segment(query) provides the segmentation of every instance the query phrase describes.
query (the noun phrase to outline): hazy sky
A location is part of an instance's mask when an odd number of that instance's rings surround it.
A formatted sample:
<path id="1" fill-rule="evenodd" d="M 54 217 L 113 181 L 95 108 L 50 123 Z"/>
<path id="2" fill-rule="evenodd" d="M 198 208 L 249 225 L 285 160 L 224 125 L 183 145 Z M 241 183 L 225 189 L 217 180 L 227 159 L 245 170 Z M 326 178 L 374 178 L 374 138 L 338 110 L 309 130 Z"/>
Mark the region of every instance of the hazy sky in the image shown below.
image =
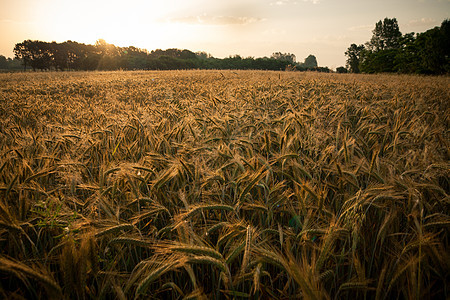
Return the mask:
<path id="1" fill-rule="evenodd" d="M 192 51 L 205 51 L 220 58 L 235 54 L 258 57 L 269 56 L 274 52 L 288 52 L 296 55 L 299 62 L 310 54 L 315 55 L 320 66 L 337 67 L 345 64 L 345 51 L 351 43 L 363 43 L 369 40 L 376 22 L 386 17 L 397 18 L 402 33 L 413 32 L 422 32 L 435 26 L 439 26 L 443 20 L 450 17 L 450 0 L 262 0 L 120 0 L 0 0 L 0 54 L 13 58 L 13 45 L 26 39 L 61 42 L 71 40 L 90 44 L 101 38 L 118 46 L 135 46 L 150 50 L 172 48 L 188 49 Z"/>

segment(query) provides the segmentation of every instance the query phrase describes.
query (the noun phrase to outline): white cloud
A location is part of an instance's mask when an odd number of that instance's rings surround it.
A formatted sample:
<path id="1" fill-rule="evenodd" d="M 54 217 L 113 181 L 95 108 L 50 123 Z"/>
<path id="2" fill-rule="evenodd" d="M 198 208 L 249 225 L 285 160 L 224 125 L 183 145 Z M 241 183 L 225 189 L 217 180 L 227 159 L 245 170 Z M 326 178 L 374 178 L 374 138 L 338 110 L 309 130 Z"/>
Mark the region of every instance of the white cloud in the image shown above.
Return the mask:
<path id="1" fill-rule="evenodd" d="M 264 31 L 263 32 L 264 35 L 277 36 L 283 36 L 287 35 L 287 31 L 282 29 L 276 29 L 272 28 Z"/>
<path id="2" fill-rule="evenodd" d="M 297 0 L 276 0 L 278 1 L 271 2 L 270 5 L 276 5 L 278 6 L 291 4 L 295 5 L 299 3 L 300 2 Z M 300 0 L 300 1 L 305 2 L 309 2 L 315 4 L 321 3 L 320 2 L 320 0 Z"/>
<path id="3" fill-rule="evenodd" d="M 216 25 L 244 25 L 252 23 L 264 21 L 266 19 L 255 17 L 248 17 L 226 16 L 212 16 L 204 14 L 197 16 L 189 16 L 173 18 L 168 19 L 167 21 L 177 23 L 193 24 Z"/>
<path id="4" fill-rule="evenodd" d="M 373 30 L 375 26 L 376 25 L 360 25 L 356 26 L 353 26 L 349 28 L 348 29 L 348 30 L 353 31 L 366 31 Z"/>
<path id="5" fill-rule="evenodd" d="M 316 37 L 312 40 L 319 42 L 335 42 L 346 41 L 350 38 L 348 36 L 344 35 L 335 35 L 330 34 L 322 36 L 318 37 Z"/>
<path id="6" fill-rule="evenodd" d="M 270 4 L 271 6 L 275 5 L 279 6 L 288 4 L 292 2 L 293 1 L 285 0 L 277 0 L 279 1 L 271 2 Z"/>
<path id="7" fill-rule="evenodd" d="M 422 19 L 410 20 L 407 24 L 407 26 L 415 27 L 420 26 L 431 26 L 436 24 L 438 22 L 434 19 L 430 18 L 420 18 Z"/>

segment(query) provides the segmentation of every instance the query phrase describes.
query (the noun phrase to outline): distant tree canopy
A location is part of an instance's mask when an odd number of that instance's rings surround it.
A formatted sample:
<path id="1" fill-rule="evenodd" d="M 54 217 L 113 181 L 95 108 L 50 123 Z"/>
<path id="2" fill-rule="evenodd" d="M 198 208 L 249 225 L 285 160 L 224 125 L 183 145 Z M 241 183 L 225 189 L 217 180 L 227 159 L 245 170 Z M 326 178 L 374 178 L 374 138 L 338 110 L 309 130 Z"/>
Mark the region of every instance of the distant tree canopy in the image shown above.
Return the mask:
<path id="1" fill-rule="evenodd" d="M 306 58 L 304 63 L 297 63 L 295 54 L 276 52 L 270 57 L 258 58 L 249 57 L 245 59 L 238 55 L 232 56 L 222 59 L 215 58 L 205 52 L 199 52 L 195 53 L 188 50 L 170 49 L 164 50 L 158 49 L 151 52 L 131 46 L 127 47 L 118 47 L 101 39 L 93 45 L 89 45 L 70 41 L 61 43 L 26 40 L 15 45 L 14 51 L 16 59 L 21 61 L 24 68 L 31 68 L 35 70 L 116 70 L 120 69 L 127 70 L 139 69 L 148 70 L 193 69 L 251 69 L 274 70 L 313 70 L 327 72 L 329 68 L 318 68 L 315 56 L 311 55 Z"/>
<path id="2" fill-rule="evenodd" d="M 19 70 L 23 68 L 22 64 L 22 60 L 21 60 L 17 58 L 12 59 L 10 58 L 6 58 L 5 56 L 1 55 L 0 56 L 0 70 Z"/>
<path id="3" fill-rule="evenodd" d="M 277 52 L 272 54 L 271 58 L 278 60 L 286 61 L 292 64 L 295 64 L 296 62 L 296 57 L 295 55 L 290 53 L 285 53 Z"/>
<path id="4" fill-rule="evenodd" d="M 371 40 L 364 45 L 351 44 L 345 53 L 347 57 L 347 67 L 349 71 L 356 73 L 362 72 L 367 73 L 393 72 L 402 73 L 435 74 L 444 74 L 450 72 L 450 20 L 444 20 L 440 27 L 436 27 L 425 32 L 417 34 L 413 33 L 401 34 L 396 18 L 390 19 L 386 18 L 376 23 Z"/>
<path id="5" fill-rule="evenodd" d="M 338 67 L 336 69 L 337 74 L 338 73 L 348 73 L 348 72 L 347 68 L 346 68 L 342 66 Z"/>
<path id="6" fill-rule="evenodd" d="M 319 67 L 318 66 L 318 63 L 316 57 L 314 55 L 310 55 L 304 60 L 304 64 L 303 62 L 302 67 L 310 69 Z"/>

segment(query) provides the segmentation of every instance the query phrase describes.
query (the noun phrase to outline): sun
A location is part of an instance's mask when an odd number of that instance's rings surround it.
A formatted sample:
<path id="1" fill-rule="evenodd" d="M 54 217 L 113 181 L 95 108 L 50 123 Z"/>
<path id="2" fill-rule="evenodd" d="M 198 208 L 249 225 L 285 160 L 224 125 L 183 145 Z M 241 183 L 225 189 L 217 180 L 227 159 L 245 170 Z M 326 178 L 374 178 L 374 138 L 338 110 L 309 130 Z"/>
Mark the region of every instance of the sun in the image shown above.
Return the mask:
<path id="1" fill-rule="evenodd" d="M 103 1 L 82 0 L 78 1 L 55 1 L 52 6 L 45 6 L 45 13 L 42 11 L 36 14 L 41 16 L 36 22 L 38 25 L 43 27 L 44 36 L 48 39 L 63 41 L 68 39 L 88 43 L 92 43 L 100 38 L 106 40 L 107 42 L 122 46 L 137 45 L 143 45 L 150 42 L 153 44 L 164 44 L 171 35 L 176 33 L 176 26 L 165 20 L 165 15 L 170 12 L 170 7 L 160 1 L 143 1 L 139 0 L 119 1 Z M 41 11 L 44 8 L 36 8 Z"/>

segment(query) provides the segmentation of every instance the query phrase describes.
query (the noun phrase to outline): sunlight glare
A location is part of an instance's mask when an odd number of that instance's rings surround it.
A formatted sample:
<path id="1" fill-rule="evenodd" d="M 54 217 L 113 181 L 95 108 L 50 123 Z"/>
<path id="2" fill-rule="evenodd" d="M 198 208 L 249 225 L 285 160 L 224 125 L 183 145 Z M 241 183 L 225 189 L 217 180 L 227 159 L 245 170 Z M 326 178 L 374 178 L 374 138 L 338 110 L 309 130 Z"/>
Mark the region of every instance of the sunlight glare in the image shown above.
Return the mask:
<path id="1" fill-rule="evenodd" d="M 98 39 L 105 39 L 108 43 L 112 43 L 121 46 L 127 46 L 131 45 L 140 46 L 146 43 L 154 44 L 167 43 L 167 37 L 177 33 L 171 25 L 166 22 L 161 22 L 169 11 L 169 7 L 161 1 L 144 1 L 140 0 L 130 1 L 90 1 L 82 0 L 77 2 L 69 1 L 62 1 L 46 7 L 47 20 L 39 20 L 44 23 L 46 34 L 53 37 L 61 41 L 68 40 L 73 40 L 86 43 L 93 43 Z"/>

